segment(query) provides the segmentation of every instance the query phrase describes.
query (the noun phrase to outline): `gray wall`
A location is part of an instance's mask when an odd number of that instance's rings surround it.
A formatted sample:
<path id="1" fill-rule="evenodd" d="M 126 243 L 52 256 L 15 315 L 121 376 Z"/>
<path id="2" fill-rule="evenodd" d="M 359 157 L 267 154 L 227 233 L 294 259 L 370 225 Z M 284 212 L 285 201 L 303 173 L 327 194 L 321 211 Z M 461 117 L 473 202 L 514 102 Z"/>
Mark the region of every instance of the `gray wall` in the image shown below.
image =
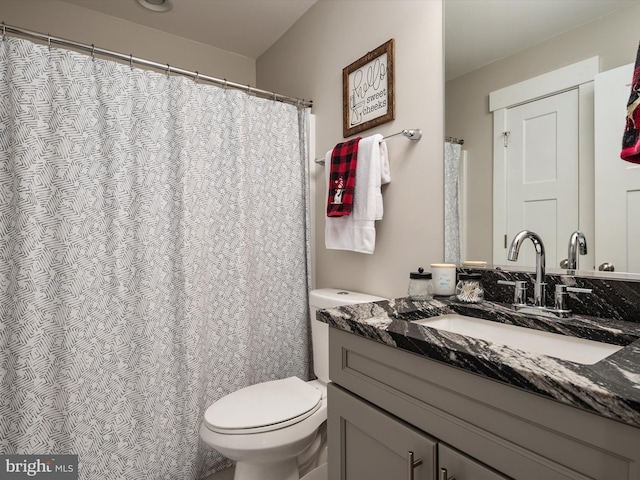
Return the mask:
<path id="1" fill-rule="evenodd" d="M 377 242 L 374 255 L 324 249 L 324 211 L 326 203 L 324 167 L 320 167 L 315 175 L 317 208 L 315 212 L 316 247 L 315 252 L 317 286 L 350 289 L 387 297 L 405 296 L 410 272 L 423 265 L 428 271 L 430 263 L 443 261 L 443 192 L 442 143 L 443 135 L 442 2 L 438 0 L 390 0 L 370 1 L 320 0 L 276 44 L 257 60 L 257 83 L 263 89 L 279 91 L 314 101 L 313 113 L 317 116 L 317 147 L 313 157 L 323 157 L 327 151 L 342 140 L 342 69 L 391 38 L 395 38 L 396 120 L 360 134 L 364 137 L 378 132 L 386 135 L 410 128 L 421 128 L 425 137 L 416 145 L 401 136 L 387 141 L 391 167 L 391 183 L 383 188 L 384 218 L 376 224 Z"/>

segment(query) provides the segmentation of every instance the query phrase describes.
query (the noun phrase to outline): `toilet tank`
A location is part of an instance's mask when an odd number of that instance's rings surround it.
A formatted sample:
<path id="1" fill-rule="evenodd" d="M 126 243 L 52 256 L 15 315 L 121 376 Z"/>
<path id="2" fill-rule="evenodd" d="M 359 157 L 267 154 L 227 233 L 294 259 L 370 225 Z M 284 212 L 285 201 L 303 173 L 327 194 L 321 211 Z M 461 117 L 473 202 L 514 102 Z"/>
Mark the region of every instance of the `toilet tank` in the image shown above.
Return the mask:
<path id="1" fill-rule="evenodd" d="M 384 298 L 362 293 L 344 290 L 329 288 L 315 289 L 310 292 L 309 300 L 312 332 L 312 339 L 314 372 L 320 381 L 326 384 L 329 380 L 329 367 L 328 342 L 329 328 L 327 324 L 316 320 L 316 312 L 318 309 L 331 308 L 351 304 L 372 302 L 382 300 L 386 300 Z"/>

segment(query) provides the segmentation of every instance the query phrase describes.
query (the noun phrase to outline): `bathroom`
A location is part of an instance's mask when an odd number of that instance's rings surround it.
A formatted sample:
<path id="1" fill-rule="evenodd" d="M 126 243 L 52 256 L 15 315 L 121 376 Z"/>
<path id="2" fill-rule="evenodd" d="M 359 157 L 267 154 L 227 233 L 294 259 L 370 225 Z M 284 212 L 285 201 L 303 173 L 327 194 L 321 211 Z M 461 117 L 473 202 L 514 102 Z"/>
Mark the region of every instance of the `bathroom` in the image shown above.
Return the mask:
<path id="1" fill-rule="evenodd" d="M 436 0 L 374 2 L 344 2 L 319 0 L 270 48 L 255 60 L 223 51 L 100 13 L 96 2 L 96 10 L 57 0 L 1 1 L 1 20 L 6 23 L 158 61 L 296 97 L 312 99 L 316 119 L 315 154 L 319 155 L 342 139 L 342 111 L 341 70 L 354 60 L 391 38 L 395 38 L 396 84 L 396 119 L 376 129 L 385 136 L 406 128 L 420 128 L 425 136 L 416 144 L 399 139 L 388 142 L 392 167 L 392 182 L 384 188 L 385 218 L 377 227 L 377 244 L 374 256 L 323 250 L 322 220 L 316 222 L 314 268 L 316 286 L 336 286 L 391 298 L 405 296 L 409 271 L 442 260 L 444 245 L 442 139 L 446 134 L 464 138 L 466 147 L 472 152 L 475 145 L 488 142 L 478 137 L 486 133 L 459 127 L 455 132 L 442 122 L 448 91 L 443 84 L 442 3 Z M 528 72 L 527 77 L 598 54 L 585 46 L 583 51 L 574 52 L 572 40 L 551 45 L 547 48 L 556 55 L 537 71 Z M 634 15 L 622 17 L 617 31 L 632 47 L 637 42 L 632 25 L 625 26 Z M 472 192 L 482 213 L 474 212 L 476 218 L 485 218 L 490 208 L 490 192 Z M 491 241 L 478 230 L 473 236 L 486 244 Z M 486 254 L 473 251 L 473 259 L 486 259 Z M 491 169 L 481 166 L 478 176 Z M 316 201 L 321 202 L 322 194 L 316 191 Z M 506 84 L 523 80 L 513 77 Z M 491 90 L 505 86 L 492 84 Z"/>

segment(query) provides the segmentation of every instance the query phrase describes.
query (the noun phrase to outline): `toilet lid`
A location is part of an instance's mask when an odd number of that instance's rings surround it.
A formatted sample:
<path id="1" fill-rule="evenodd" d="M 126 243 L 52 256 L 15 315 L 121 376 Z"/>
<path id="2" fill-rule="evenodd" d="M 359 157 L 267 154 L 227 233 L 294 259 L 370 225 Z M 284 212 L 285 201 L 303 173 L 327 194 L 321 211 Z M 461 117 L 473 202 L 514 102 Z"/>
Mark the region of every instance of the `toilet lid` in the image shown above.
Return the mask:
<path id="1" fill-rule="evenodd" d="M 258 433 L 275 430 L 300 422 L 319 409 L 322 401 L 322 395 L 320 391 L 297 377 L 291 377 L 285 379 L 265 382 L 247 387 L 232 393 L 217 401 L 206 410 L 204 417 L 204 423 L 211 431 L 227 434 L 235 434 Z"/>

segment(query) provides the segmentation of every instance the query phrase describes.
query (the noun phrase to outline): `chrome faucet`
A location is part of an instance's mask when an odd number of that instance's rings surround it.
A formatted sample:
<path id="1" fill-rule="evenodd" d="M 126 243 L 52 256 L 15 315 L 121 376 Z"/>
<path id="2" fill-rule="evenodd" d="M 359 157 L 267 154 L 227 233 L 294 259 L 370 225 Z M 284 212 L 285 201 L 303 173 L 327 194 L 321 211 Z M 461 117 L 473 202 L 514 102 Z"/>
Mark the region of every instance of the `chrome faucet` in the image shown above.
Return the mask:
<path id="1" fill-rule="evenodd" d="M 524 230 L 516 234 L 512 241 L 508 251 L 508 261 L 517 261 L 520 248 L 525 239 L 529 239 L 533 242 L 536 253 L 536 278 L 534 288 L 534 306 L 539 307 L 546 307 L 545 259 L 545 252 L 544 245 L 541 238 L 534 232 L 528 230 Z"/>
<path id="2" fill-rule="evenodd" d="M 535 233 L 528 230 L 524 230 L 516 234 L 508 250 L 508 260 L 513 261 L 517 260 L 520 248 L 525 239 L 529 239 L 533 242 L 536 253 L 536 277 L 534 291 L 534 305 L 526 305 L 526 283 L 522 281 L 497 281 L 501 284 L 515 285 L 515 290 L 513 307 L 520 312 L 554 316 L 563 318 L 571 315 L 571 310 L 567 308 L 567 302 L 568 292 L 579 293 L 591 293 L 591 289 L 571 287 L 563 284 L 557 284 L 555 288 L 555 305 L 551 307 L 546 307 L 545 256 L 545 250 L 541 238 Z M 573 254 L 574 261 L 577 256 L 575 252 L 579 249 L 582 254 L 586 254 L 586 241 L 584 236 L 581 232 L 577 231 L 572 234 L 569 250 L 569 256 L 570 260 Z"/>
<path id="3" fill-rule="evenodd" d="M 581 231 L 577 230 L 572 233 L 569 241 L 568 252 L 568 258 L 567 269 L 576 270 L 578 267 L 578 254 L 583 255 L 587 255 L 587 244 L 586 239 L 584 235 Z"/>

